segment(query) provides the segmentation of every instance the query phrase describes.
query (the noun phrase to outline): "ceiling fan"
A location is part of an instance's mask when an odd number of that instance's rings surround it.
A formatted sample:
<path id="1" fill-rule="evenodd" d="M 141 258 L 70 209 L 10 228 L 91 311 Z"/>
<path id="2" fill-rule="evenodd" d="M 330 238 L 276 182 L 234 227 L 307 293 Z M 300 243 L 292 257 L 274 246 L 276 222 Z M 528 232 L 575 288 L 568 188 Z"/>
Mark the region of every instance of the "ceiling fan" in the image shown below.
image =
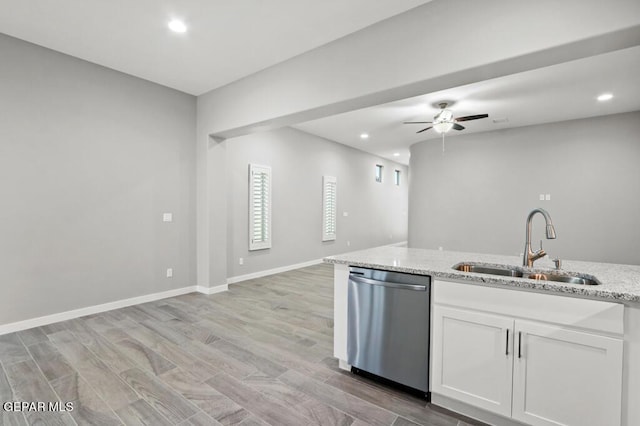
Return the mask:
<path id="1" fill-rule="evenodd" d="M 490 115 L 486 114 L 473 115 L 454 118 L 451 110 L 447 108 L 448 102 L 443 102 L 438 104 L 441 109 L 434 117 L 433 122 L 404 122 L 404 124 L 434 124 L 418 131 L 415 133 L 420 133 L 432 128 L 439 133 L 446 133 L 452 129 L 460 131 L 466 128 L 458 123 L 461 122 L 486 118 Z"/>

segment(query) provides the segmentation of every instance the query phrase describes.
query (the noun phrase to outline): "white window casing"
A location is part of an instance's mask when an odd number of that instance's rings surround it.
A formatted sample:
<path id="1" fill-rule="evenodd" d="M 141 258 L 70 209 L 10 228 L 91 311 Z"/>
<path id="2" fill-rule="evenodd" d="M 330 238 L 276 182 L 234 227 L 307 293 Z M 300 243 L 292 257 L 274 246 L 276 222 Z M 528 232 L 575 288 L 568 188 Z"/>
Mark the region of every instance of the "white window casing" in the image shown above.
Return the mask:
<path id="1" fill-rule="evenodd" d="M 323 195 L 322 212 L 323 216 L 322 225 L 322 241 L 331 241 L 336 239 L 337 213 L 337 181 L 336 177 L 330 176 L 323 176 Z"/>
<path id="2" fill-rule="evenodd" d="M 271 234 L 271 184 L 272 180 L 270 167 L 252 164 L 249 164 L 249 250 L 258 250 L 271 248 L 272 241 Z"/>

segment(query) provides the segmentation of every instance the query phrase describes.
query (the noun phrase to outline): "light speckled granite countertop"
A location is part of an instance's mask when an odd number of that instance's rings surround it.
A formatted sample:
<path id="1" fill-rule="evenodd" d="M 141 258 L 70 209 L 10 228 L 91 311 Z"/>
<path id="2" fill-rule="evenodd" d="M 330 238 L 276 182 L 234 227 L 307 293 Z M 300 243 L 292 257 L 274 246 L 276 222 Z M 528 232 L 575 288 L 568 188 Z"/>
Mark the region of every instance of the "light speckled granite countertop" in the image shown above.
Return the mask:
<path id="1" fill-rule="evenodd" d="M 468 262 L 520 266 L 522 261 L 521 257 L 460 252 L 385 246 L 324 258 L 325 262 L 335 264 L 345 264 L 356 266 L 426 275 L 464 281 L 471 283 L 501 285 L 518 288 L 546 291 L 612 301 L 624 301 L 640 303 L 640 266 L 563 260 L 562 272 L 588 274 L 597 278 L 602 285 L 591 285 L 571 284 L 483 274 L 462 272 L 452 269 L 453 265 L 462 262 Z M 555 268 L 553 262 L 544 258 L 537 261 L 532 271 L 548 271 Z"/>

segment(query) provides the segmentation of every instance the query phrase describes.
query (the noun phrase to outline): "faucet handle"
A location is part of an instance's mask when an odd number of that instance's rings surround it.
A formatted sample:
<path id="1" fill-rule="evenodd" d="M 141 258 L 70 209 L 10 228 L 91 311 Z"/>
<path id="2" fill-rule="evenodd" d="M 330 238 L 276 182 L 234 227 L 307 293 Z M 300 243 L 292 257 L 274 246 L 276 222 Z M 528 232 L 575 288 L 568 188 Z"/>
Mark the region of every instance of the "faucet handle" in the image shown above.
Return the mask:
<path id="1" fill-rule="evenodd" d="M 551 260 L 555 263 L 555 269 L 558 270 L 560 270 L 562 266 L 562 262 L 561 259 L 557 258 Z"/>

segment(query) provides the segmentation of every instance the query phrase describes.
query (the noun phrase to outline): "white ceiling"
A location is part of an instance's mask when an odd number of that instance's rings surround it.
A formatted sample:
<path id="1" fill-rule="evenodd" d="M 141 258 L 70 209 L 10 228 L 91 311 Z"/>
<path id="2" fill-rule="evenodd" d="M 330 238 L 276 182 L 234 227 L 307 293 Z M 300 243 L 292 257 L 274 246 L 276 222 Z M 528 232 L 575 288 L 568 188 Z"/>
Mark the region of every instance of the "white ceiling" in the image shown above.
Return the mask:
<path id="1" fill-rule="evenodd" d="M 231 82 L 422 4 L 431 0 L 271 0 L 26 0 L 0 0 L 0 32 L 67 54 L 192 94 L 198 95 Z M 171 33 L 167 27 L 168 20 L 183 19 L 190 30 L 184 34 Z"/>
<path id="2" fill-rule="evenodd" d="M 453 130 L 446 134 L 447 139 L 464 134 L 589 117 L 640 110 L 640 46 L 495 79 L 480 82 L 333 116 L 295 125 L 295 128 L 405 164 L 409 163 L 409 146 L 417 142 L 442 137 L 431 129 L 416 135 L 417 131 L 429 125 L 401 124 L 405 121 L 430 121 L 438 111 L 437 103 L 444 100 L 450 100 L 455 102 L 451 108 L 455 117 L 488 113 L 490 118 L 460 123 L 467 128 L 459 132 Z M 610 91 L 615 97 L 607 102 L 596 102 L 596 95 Z M 360 133 L 368 133 L 370 137 L 366 141 L 360 138 Z M 507 123 L 494 123 L 493 119 L 508 119 Z M 392 153 L 401 153 L 396 158 Z"/>

